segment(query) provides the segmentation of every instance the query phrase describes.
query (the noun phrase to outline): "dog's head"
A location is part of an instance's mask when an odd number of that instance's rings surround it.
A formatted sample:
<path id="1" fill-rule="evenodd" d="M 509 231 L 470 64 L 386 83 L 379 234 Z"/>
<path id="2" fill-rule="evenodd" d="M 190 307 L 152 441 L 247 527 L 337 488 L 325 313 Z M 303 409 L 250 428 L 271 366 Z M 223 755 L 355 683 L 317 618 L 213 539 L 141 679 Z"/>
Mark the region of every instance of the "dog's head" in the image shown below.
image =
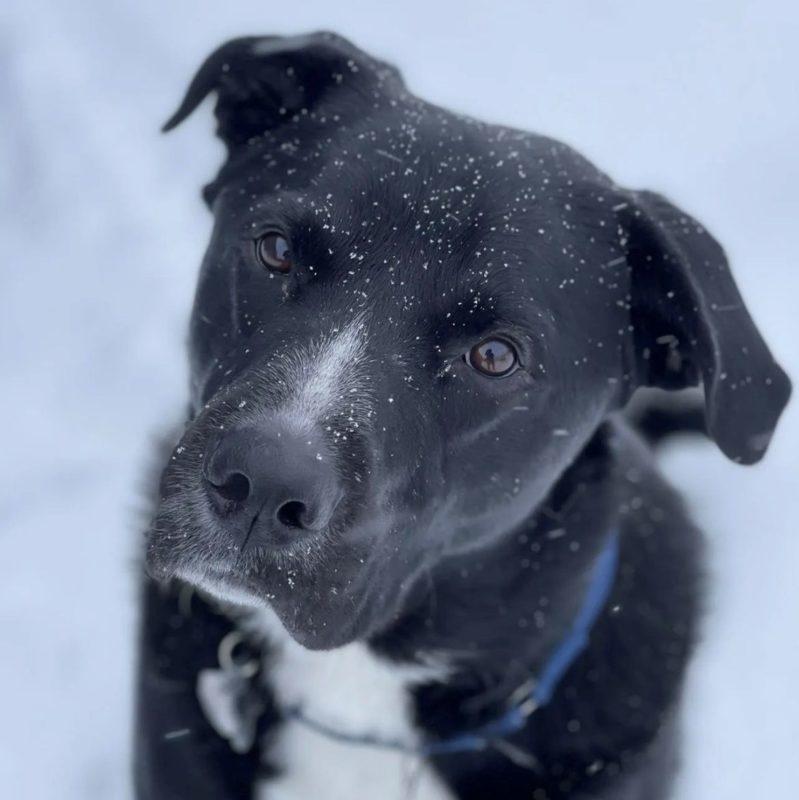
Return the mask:
<path id="1" fill-rule="evenodd" d="M 728 456 L 745 464 L 761 458 L 789 392 L 789 381 L 775 363 L 746 311 L 720 247 L 699 224 L 658 196 L 621 190 L 567 146 L 530 134 L 484 124 L 424 103 L 408 93 L 396 71 L 329 33 L 301 37 L 240 39 L 222 46 L 202 66 L 168 128 L 178 124 L 212 91 L 228 159 L 206 194 L 216 225 L 200 276 L 191 326 L 192 417 L 163 474 L 161 507 L 150 535 L 148 562 L 158 576 L 176 575 L 235 602 L 271 604 L 291 633 L 309 647 L 330 647 L 368 635 L 391 620 L 410 587 L 442 558 L 488 546 L 528 518 L 609 413 L 623 405 L 636 387 L 704 385 L 709 432 Z"/>

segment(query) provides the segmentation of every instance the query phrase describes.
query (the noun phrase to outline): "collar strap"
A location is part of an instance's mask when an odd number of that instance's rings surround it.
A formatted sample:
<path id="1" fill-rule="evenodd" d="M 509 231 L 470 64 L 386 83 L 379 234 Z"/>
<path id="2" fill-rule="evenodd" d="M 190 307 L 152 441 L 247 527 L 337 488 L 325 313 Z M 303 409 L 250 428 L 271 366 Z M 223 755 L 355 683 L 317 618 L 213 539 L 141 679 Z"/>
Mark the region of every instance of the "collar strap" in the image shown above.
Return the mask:
<path id="1" fill-rule="evenodd" d="M 501 740 L 525 727 L 529 715 L 550 702 L 562 679 L 588 645 L 590 634 L 611 593 L 617 572 L 619 557 L 619 530 L 613 530 L 594 564 L 590 581 L 582 604 L 568 631 L 546 661 L 537 679 L 525 683 L 511 696 L 511 707 L 501 716 L 479 727 L 445 739 L 428 741 L 413 746 L 405 742 L 368 735 L 344 733 L 305 716 L 299 707 L 290 708 L 285 715 L 314 731 L 331 739 L 344 743 L 388 749 L 422 757 L 477 751 L 494 744 L 503 752 L 513 757 L 508 745 L 501 746 Z"/>

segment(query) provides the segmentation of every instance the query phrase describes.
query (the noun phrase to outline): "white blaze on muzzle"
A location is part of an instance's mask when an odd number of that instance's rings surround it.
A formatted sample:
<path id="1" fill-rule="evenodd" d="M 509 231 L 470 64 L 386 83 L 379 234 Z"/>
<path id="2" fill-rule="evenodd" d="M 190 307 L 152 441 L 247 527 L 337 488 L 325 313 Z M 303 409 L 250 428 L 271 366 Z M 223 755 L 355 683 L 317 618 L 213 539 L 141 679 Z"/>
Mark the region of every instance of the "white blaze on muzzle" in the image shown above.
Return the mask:
<path id="1" fill-rule="evenodd" d="M 286 398 L 278 411 L 295 430 L 305 432 L 323 423 L 332 416 L 345 417 L 355 428 L 367 424 L 371 413 L 371 395 L 366 353 L 366 327 L 363 314 L 359 314 L 351 322 L 299 351 L 290 358 L 286 378 Z"/>

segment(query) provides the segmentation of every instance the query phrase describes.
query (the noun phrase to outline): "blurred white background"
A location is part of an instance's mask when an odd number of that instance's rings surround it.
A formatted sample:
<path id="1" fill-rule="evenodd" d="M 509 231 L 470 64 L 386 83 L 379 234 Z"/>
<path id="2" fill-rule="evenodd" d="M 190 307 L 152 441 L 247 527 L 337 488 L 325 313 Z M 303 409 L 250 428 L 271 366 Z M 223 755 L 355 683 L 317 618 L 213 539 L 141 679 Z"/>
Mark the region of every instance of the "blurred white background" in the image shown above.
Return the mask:
<path id="1" fill-rule="evenodd" d="M 799 217 L 799 6 L 792 2 L 581 0 L 497 2 L 296 2 L 77 2 L 6 0 L 0 13 L 0 350 L 2 445 L 0 465 L 0 794 L 8 798 L 84 800 L 126 798 L 136 592 L 134 560 L 141 527 L 139 489 L 153 435 L 180 416 L 184 395 L 183 337 L 194 279 L 211 225 L 198 194 L 222 157 L 207 105 L 179 131 L 164 139 L 157 134 L 203 56 L 233 35 L 334 29 L 402 68 L 410 87 L 430 100 L 488 119 L 547 133 L 575 145 L 623 184 L 662 190 L 708 225 L 727 247 L 748 306 L 785 368 L 799 378 L 799 265 L 796 222 Z M 765 462 L 752 470 L 733 466 L 708 443 L 675 443 L 662 459 L 669 476 L 687 496 L 711 540 L 712 591 L 704 641 L 691 672 L 685 715 L 685 764 L 677 800 L 797 797 L 796 743 L 799 739 L 797 612 L 799 608 L 799 414 L 792 404 Z"/>

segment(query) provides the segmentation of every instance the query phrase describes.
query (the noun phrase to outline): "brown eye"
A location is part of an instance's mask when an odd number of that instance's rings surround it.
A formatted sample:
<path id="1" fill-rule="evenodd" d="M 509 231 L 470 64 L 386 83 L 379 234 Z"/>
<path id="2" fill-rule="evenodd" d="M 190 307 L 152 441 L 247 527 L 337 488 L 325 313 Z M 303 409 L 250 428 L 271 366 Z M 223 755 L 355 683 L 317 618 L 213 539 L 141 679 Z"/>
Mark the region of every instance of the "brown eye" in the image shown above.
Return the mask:
<path id="1" fill-rule="evenodd" d="M 468 363 L 475 369 L 485 375 L 492 377 L 502 377 L 514 372 L 518 365 L 518 355 L 513 345 L 504 339 L 494 338 L 488 338 L 472 347 L 467 356 Z"/>
<path id="2" fill-rule="evenodd" d="M 272 271 L 287 274 L 293 266 L 289 243 L 286 238 L 277 233 L 268 233 L 257 240 L 256 245 L 258 259 L 265 267 Z"/>

